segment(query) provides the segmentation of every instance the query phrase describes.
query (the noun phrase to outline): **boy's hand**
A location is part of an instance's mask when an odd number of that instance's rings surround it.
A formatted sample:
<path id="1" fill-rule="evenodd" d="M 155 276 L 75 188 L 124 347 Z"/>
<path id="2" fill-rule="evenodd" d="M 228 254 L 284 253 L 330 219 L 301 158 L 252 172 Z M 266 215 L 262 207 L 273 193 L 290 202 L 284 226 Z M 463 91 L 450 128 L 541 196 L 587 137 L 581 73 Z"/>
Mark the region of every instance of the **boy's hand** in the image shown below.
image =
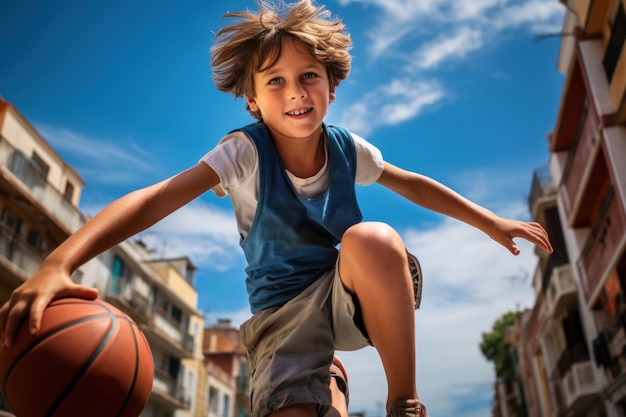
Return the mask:
<path id="1" fill-rule="evenodd" d="M 89 299 L 95 299 L 99 296 L 97 289 L 78 285 L 72 282 L 69 275 L 58 272 L 47 272 L 40 270 L 27 281 L 13 291 L 9 299 L 0 308 L 0 342 L 8 347 L 12 344 L 19 327 L 24 319 L 29 316 L 28 323 L 30 332 L 34 334 L 39 330 L 43 313 L 48 304 L 55 299 L 70 297 Z"/>
<path id="2" fill-rule="evenodd" d="M 548 235 L 544 228 L 539 223 L 533 222 L 526 222 L 515 220 L 511 220 L 497 217 L 494 222 L 494 227 L 492 231 L 488 231 L 489 236 L 509 250 L 514 255 L 518 255 L 521 251 L 512 238 L 523 238 L 543 249 L 548 253 L 552 253 L 553 249 L 550 243 Z"/>

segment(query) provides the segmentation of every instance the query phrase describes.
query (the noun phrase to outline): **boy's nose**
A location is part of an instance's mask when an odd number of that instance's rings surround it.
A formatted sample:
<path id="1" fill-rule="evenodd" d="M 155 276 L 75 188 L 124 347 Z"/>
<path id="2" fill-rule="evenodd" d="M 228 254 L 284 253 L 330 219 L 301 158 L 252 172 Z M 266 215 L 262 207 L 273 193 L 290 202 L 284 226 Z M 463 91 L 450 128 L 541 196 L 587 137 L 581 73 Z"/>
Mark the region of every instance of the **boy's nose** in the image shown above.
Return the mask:
<path id="1" fill-rule="evenodd" d="M 307 95 L 306 90 L 299 84 L 295 84 L 289 94 L 290 99 L 292 99 L 305 98 Z"/>

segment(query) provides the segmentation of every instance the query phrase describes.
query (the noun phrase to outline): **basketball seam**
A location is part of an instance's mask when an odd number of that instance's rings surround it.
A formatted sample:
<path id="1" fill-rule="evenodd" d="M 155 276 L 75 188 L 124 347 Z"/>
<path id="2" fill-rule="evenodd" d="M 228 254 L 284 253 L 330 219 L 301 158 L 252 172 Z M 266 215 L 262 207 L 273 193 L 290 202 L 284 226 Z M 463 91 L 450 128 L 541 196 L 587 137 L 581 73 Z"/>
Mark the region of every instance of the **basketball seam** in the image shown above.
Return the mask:
<path id="1" fill-rule="evenodd" d="M 110 313 L 106 316 L 112 317 L 112 323 L 108 333 L 83 365 L 82 367 L 73 378 L 60 395 L 55 402 L 47 412 L 44 417 L 52 417 L 56 411 L 85 373 L 106 345 L 113 334 L 117 325 L 117 317 L 112 310 L 105 305 L 98 303 Z"/>
<path id="2" fill-rule="evenodd" d="M 6 392 L 8 382 L 14 369 L 24 357 L 28 355 L 33 349 L 46 339 L 55 334 L 75 325 L 85 322 L 106 317 L 111 317 L 111 314 L 99 314 L 93 316 L 77 319 L 62 325 L 41 335 L 40 337 L 28 346 L 16 357 L 6 373 L 3 383 L 3 392 Z"/>
<path id="3" fill-rule="evenodd" d="M 74 387 L 82 377 L 97 357 L 113 334 L 118 319 L 113 315 L 113 321 L 109 331 L 105 337 L 83 365 L 82 367 L 72 379 L 45 415 L 45 417 L 53 416 L 57 409 L 66 398 Z"/>
<path id="4" fill-rule="evenodd" d="M 124 320 L 129 324 L 133 337 L 135 349 L 135 366 L 132 383 L 123 404 L 122 405 L 116 416 L 117 417 L 121 416 L 129 402 L 131 395 L 134 391 L 136 383 L 139 370 L 139 363 L 140 359 L 139 350 L 139 345 L 136 333 L 133 324 L 128 320 Z"/>

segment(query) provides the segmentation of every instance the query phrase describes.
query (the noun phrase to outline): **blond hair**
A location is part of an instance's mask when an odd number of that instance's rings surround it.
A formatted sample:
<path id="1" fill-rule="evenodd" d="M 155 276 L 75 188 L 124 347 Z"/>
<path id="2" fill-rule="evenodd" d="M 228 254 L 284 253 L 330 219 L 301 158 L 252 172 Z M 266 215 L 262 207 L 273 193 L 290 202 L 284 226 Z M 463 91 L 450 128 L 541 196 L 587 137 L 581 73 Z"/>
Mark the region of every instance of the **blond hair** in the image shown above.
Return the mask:
<path id="1" fill-rule="evenodd" d="M 351 60 L 349 52 L 351 41 L 343 23 L 338 19 L 331 18 L 331 13 L 322 6 L 316 7 L 311 0 L 301 0 L 293 4 L 270 5 L 266 0 L 259 0 L 259 11 L 255 13 L 249 11 L 241 12 L 227 12 L 224 18 L 237 18 L 241 20 L 226 26 L 217 32 L 215 45 L 211 48 L 214 83 L 220 91 L 231 93 L 236 97 L 255 97 L 254 90 L 253 73 L 261 72 L 272 66 L 279 58 L 283 41 L 289 39 L 302 41 L 312 56 L 326 66 L 331 85 L 336 86 L 349 75 Z M 254 118 L 261 119 L 260 114 L 247 108 Z"/>

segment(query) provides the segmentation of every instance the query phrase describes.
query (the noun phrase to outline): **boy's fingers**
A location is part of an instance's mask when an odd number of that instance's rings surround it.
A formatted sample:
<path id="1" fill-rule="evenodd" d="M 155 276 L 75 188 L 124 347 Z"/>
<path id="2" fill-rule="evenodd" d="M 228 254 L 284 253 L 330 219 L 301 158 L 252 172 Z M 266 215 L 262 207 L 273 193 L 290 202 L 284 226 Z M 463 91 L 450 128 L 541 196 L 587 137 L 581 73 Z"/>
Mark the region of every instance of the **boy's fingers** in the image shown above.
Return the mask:
<path id="1" fill-rule="evenodd" d="M 0 309 L 0 342 L 7 346 L 12 344 L 19 327 L 29 314 L 28 322 L 29 330 L 32 334 L 39 330 L 44 311 L 53 298 L 74 297 L 92 300 L 98 298 L 98 289 L 78 285 L 74 285 L 60 291 L 53 297 L 52 295 L 39 295 L 41 296 L 29 295 L 18 297 L 12 296 Z"/>
<path id="2" fill-rule="evenodd" d="M 79 285 L 70 288 L 66 290 L 59 292 L 56 298 L 75 297 L 90 300 L 96 299 L 98 296 L 98 289 Z"/>
<path id="3" fill-rule="evenodd" d="M 6 346 L 11 346 L 14 340 L 15 335 L 22 321 L 26 314 L 27 308 L 27 301 L 19 301 L 13 305 L 9 305 L 8 309 L 5 312 L 5 322 L 3 330 L 3 338 L 2 343 Z"/>
<path id="4" fill-rule="evenodd" d="M 43 313 L 43 312 L 51 300 L 42 299 L 40 298 L 33 303 L 30 309 L 29 324 L 29 330 L 31 334 L 35 333 L 39 330 Z"/>

